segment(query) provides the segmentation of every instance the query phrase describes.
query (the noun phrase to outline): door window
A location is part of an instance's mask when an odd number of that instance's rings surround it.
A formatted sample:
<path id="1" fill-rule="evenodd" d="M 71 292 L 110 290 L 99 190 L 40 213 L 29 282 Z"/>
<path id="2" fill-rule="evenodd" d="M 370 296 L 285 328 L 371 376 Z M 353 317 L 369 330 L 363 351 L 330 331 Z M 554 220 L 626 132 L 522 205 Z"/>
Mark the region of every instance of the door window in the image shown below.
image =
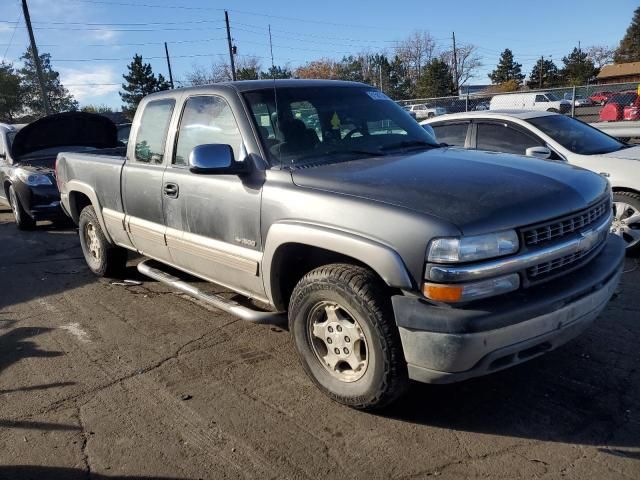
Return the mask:
<path id="1" fill-rule="evenodd" d="M 225 144 L 231 146 L 236 160 L 241 160 L 242 140 L 240 132 L 230 107 L 223 98 L 216 96 L 194 96 L 187 99 L 181 121 L 178 136 L 173 163 L 177 165 L 187 165 L 190 153 L 196 146 L 208 144 Z"/>
<path id="2" fill-rule="evenodd" d="M 175 103 L 173 99 L 150 101 L 145 107 L 136 137 L 135 150 L 135 160 L 139 162 L 155 164 L 162 164 L 163 162 L 166 138 Z"/>
<path id="3" fill-rule="evenodd" d="M 544 145 L 541 141 L 533 137 L 515 129 L 505 124 L 489 123 L 479 123 L 477 126 L 477 149 L 498 152 L 510 153 L 524 155 L 527 148 Z"/>
<path id="4" fill-rule="evenodd" d="M 535 100 L 535 102 L 548 102 L 548 99 L 543 95 L 536 95 Z"/>
<path id="5" fill-rule="evenodd" d="M 452 124 L 432 125 L 436 135 L 436 139 L 438 142 L 445 143 L 452 146 L 464 147 L 466 139 L 468 127 L 469 123 L 456 123 Z"/>

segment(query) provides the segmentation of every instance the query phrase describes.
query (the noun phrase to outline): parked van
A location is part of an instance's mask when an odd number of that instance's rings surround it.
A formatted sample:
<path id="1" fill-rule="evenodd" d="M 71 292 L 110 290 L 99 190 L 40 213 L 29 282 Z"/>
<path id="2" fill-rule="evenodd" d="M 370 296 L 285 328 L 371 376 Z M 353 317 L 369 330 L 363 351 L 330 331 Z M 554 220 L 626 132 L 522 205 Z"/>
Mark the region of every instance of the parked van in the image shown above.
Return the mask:
<path id="1" fill-rule="evenodd" d="M 490 102 L 490 110 L 533 110 L 546 111 L 558 113 L 566 113 L 570 111 L 571 107 L 571 102 L 561 98 L 554 93 L 550 92 L 529 92 L 527 93 L 518 93 L 495 95 Z"/>

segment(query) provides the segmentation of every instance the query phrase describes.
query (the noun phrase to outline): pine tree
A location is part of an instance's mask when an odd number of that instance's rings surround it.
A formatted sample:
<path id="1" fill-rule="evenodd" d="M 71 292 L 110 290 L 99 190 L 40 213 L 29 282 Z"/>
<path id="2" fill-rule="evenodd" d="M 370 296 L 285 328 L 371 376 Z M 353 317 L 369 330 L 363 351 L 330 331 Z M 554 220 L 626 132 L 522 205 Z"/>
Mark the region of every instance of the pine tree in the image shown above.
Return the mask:
<path id="1" fill-rule="evenodd" d="M 422 74 L 417 84 L 417 95 L 420 97 L 438 97 L 451 95 L 454 90 L 453 78 L 451 70 L 446 62 L 438 58 L 433 58 L 427 65 L 423 67 Z"/>
<path id="2" fill-rule="evenodd" d="M 488 75 L 493 84 L 499 85 L 508 81 L 514 81 L 520 86 L 525 77 L 521 70 L 522 65 L 514 61 L 514 57 L 512 51 L 509 49 L 505 49 L 502 53 L 498 64 L 495 70 Z"/>
<path id="3" fill-rule="evenodd" d="M 560 78 L 559 69 L 552 60 L 545 60 L 539 59 L 531 70 L 527 84 L 531 89 L 542 88 L 546 88 L 559 86 L 560 82 Z"/>
<path id="4" fill-rule="evenodd" d="M 389 63 L 388 87 L 385 92 L 388 96 L 395 100 L 402 100 L 410 97 L 411 80 L 408 74 L 407 68 L 401 58 L 396 55 L 391 63 Z"/>
<path id="5" fill-rule="evenodd" d="M 160 73 L 157 78 L 153 72 L 151 65 L 143 62 L 142 56 L 135 54 L 132 61 L 128 66 L 128 73 L 123 75 L 123 79 L 127 82 L 122 84 L 122 90 L 119 95 L 124 103 L 122 108 L 123 112 L 131 119 L 139 103 L 147 95 L 159 91 L 166 90 L 170 87 L 168 83 Z"/>
<path id="6" fill-rule="evenodd" d="M 623 63 L 640 61 L 640 7 L 637 7 L 634 13 L 632 21 L 619 45 L 614 57 L 614 63 Z"/>
<path id="7" fill-rule="evenodd" d="M 0 65 L 0 122 L 13 122 L 16 117 L 22 109 L 22 88 L 20 78 L 12 65 L 7 63 L 2 62 Z"/>
<path id="8" fill-rule="evenodd" d="M 567 56 L 563 57 L 564 67 L 561 72 L 564 82 L 570 85 L 583 85 L 587 83 L 596 76 L 598 72 L 593 63 L 588 57 L 587 53 L 575 47 L 572 52 Z"/>
<path id="9" fill-rule="evenodd" d="M 23 66 L 18 72 L 21 79 L 22 91 L 22 103 L 27 113 L 37 116 L 46 115 L 33 54 L 30 46 L 21 58 Z M 45 88 L 52 113 L 56 113 L 66 111 L 74 111 L 78 109 L 78 103 L 60 81 L 60 74 L 52 68 L 51 63 L 50 54 L 45 53 L 39 55 Z"/>
<path id="10" fill-rule="evenodd" d="M 287 67 L 273 66 L 266 71 L 260 72 L 260 78 L 265 79 L 288 79 L 292 77 L 292 73 Z"/>

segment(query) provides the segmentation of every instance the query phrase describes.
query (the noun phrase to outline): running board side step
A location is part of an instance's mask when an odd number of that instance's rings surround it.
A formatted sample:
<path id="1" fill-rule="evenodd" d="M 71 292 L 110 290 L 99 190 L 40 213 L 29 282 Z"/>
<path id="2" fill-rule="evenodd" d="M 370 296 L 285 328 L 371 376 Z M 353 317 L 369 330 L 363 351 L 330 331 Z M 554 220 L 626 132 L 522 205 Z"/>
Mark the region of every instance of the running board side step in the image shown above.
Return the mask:
<path id="1" fill-rule="evenodd" d="M 208 304 L 218 309 L 248 321 L 259 323 L 272 323 L 276 322 L 281 323 L 285 317 L 283 313 L 258 311 L 241 305 L 233 300 L 230 300 L 218 295 L 206 293 L 195 287 L 194 287 L 174 276 L 157 268 L 152 267 L 148 264 L 148 260 L 144 260 L 137 265 L 137 268 L 140 273 Z"/>

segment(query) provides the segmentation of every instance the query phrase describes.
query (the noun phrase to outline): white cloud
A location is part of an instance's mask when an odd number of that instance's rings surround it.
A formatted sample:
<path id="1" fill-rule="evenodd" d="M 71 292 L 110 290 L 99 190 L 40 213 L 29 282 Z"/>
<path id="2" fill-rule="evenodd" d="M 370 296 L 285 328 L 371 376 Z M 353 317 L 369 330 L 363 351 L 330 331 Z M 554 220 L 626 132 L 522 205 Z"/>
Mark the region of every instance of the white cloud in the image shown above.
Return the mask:
<path id="1" fill-rule="evenodd" d="M 77 68 L 66 68 L 60 69 L 61 81 L 80 103 L 91 103 L 95 101 L 99 103 L 101 100 L 96 97 L 101 97 L 112 94 L 118 91 L 120 87 L 117 75 L 111 67 L 104 65 L 95 67 L 93 66 L 83 69 Z"/>
<path id="2" fill-rule="evenodd" d="M 119 32 L 106 28 L 101 28 L 91 32 L 91 37 L 96 40 L 104 42 L 109 42 L 115 39 L 119 36 Z"/>
<path id="3" fill-rule="evenodd" d="M 0 33 L 9 32 L 13 32 L 14 28 L 14 25 L 10 24 L 1 24 L 0 22 Z"/>

